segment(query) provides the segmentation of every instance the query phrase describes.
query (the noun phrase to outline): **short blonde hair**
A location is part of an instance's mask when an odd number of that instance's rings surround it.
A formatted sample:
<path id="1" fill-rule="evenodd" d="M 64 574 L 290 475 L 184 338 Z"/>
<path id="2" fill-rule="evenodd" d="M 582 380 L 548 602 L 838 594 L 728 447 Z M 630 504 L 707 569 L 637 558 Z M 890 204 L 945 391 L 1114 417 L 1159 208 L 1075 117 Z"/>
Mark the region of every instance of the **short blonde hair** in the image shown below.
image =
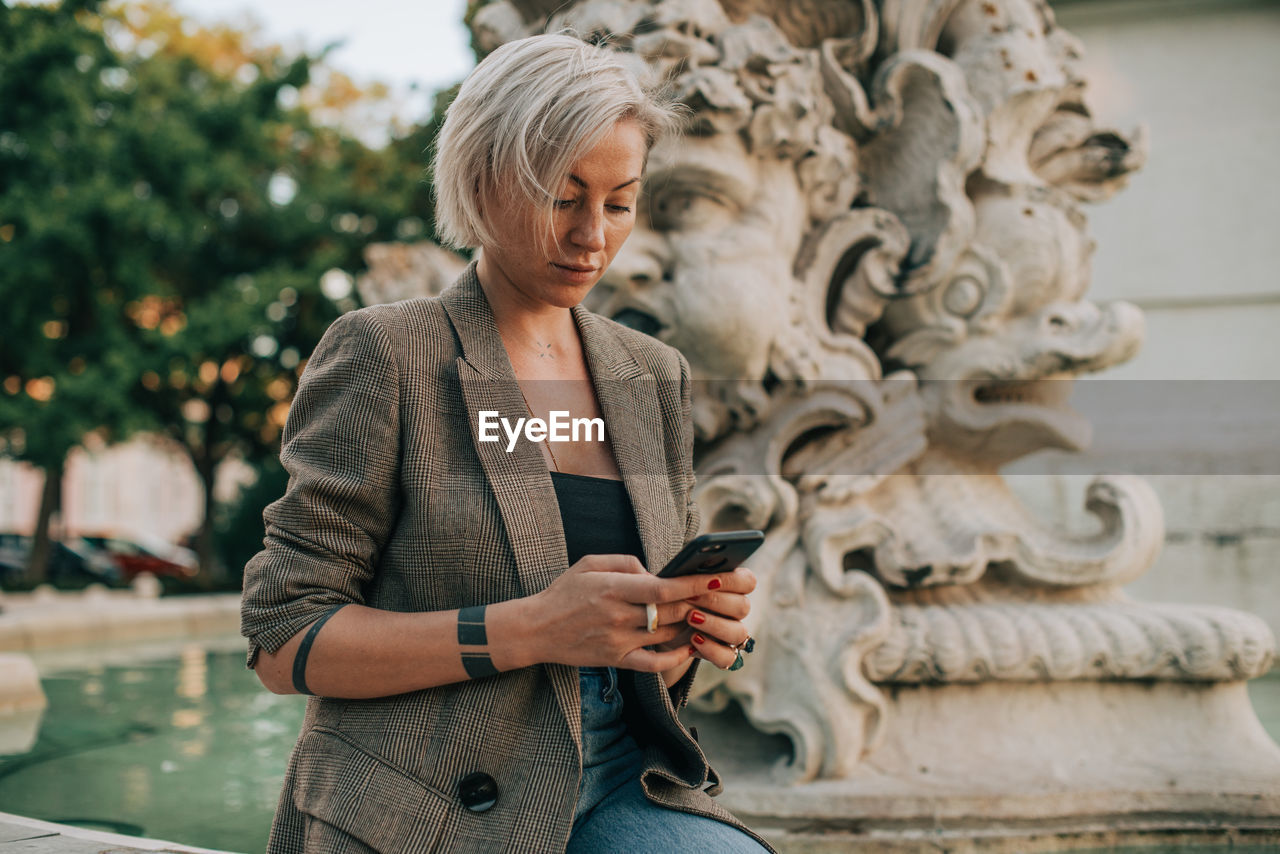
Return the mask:
<path id="1" fill-rule="evenodd" d="M 522 195 L 538 209 L 545 209 L 549 225 L 552 202 L 575 164 L 622 120 L 635 120 L 643 130 L 648 147 L 678 126 L 678 108 L 659 94 L 645 88 L 632 68 L 634 57 L 588 44 L 566 34 L 535 36 L 507 43 L 488 55 L 469 75 L 446 113 L 433 164 L 437 233 L 444 242 L 460 249 L 494 244 L 497 240 L 481 214 L 481 200 L 495 199 L 500 175 L 505 191 Z"/>

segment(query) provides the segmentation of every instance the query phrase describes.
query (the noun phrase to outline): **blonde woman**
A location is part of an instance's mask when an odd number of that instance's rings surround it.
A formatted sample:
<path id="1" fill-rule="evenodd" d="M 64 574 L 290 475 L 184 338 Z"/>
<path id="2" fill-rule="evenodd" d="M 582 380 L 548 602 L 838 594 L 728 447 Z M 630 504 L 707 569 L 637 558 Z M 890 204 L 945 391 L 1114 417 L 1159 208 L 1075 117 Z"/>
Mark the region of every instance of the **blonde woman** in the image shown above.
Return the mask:
<path id="1" fill-rule="evenodd" d="M 564 36 L 541 36 L 508 44 L 487 57 L 465 82 L 442 127 L 435 166 L 439 232 L 457 247 L 479 247 L 478 259 L 443 296 L 354 311 L 334 323 L 308 362 L 285 432 L 281 459 L 291 474 L 288 489 L 266 512 L 266 547 L 246 566 L 242 632 L 250 639 L 249 664 L 272 692 L 312 694 L 272 829 L 270 852 L 762 851 L 764 843 L 712 800 L 720 782 L 679 717 L 700 659 L 726 669 L 739 659 L 754 578 L 748 570 L 663 580 L 654 575 L 699 528 L 692 487 L 689 367 L 677 351 L 580 306 L 632 230 L 648 150 L 675 123 L 671 109 L 645 92 L 619 55 Z"/>

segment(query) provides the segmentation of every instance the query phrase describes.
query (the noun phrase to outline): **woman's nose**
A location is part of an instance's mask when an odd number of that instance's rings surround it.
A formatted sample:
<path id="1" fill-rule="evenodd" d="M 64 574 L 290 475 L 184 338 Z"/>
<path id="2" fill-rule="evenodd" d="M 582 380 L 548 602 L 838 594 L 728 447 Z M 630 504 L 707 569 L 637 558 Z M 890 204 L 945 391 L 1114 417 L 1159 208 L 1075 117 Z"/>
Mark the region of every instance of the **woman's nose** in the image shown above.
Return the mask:
<path id="1" fill-rule="evenodd" d="M 589 251 L 602 251 L 606 244 L 604 232 L 604 215 L 603 211 L 588 210 L 581 213 L 575 222 L 569 236 L 574 244 Z"/>

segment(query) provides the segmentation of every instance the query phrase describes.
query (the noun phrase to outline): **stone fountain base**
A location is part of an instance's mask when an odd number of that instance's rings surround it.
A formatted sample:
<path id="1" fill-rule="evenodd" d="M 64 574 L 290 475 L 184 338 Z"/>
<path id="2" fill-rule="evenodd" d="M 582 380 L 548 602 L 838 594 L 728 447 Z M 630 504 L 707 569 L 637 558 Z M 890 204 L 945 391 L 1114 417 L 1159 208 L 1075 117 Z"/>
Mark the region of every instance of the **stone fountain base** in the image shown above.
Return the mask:
<path id="1" fill-rule="evenodd" d="M 888 730 L 850 779 L 788 784 L 784 781 L 791 750 L 787 738 L 758 733 L 734 705 L 721 713 L 687 712 L 711 760 L 728 782 L 720 801 L 787 852 L 866 851 L 1053 851 L 1097 847 L 1164 844 L 1280 845 L 1280 750 L 1257 721 L 1242 681 L 1216 683 L 1079 681 L 886 686 Z"/>

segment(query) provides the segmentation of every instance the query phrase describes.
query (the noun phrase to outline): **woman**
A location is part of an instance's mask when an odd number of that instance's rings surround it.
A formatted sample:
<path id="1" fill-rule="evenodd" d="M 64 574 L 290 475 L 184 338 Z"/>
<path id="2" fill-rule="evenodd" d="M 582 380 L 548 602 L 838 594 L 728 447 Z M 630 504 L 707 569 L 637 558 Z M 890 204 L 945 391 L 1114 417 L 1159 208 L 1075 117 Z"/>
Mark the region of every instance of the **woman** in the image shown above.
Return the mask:
<path id="1" fill-rule="evenodd" d="M 476 67 L 448 112 L 435 165 L 440 232 L 455 245 L 481 247 L 479 258 L 443 296 L 350 312 L 334 323 L 309 361 L 286 427 L 281 459 L 291 474 L 286 495 L 266 510 L 266 547 L 246 566 L 242 632 L 250 639 L 249 664 L 271 691 L 312 693 L 271 832 L 271 852 L 762 850 L 760 841 L 711 800 L 720 782 L 678 717 L 700 658 L 725 669 L 740 659 L 753 576 L 748 570 L 664 580 L 652 575 L 695 533 L 688 365 L 675 350 L 581 309 L 579 303 L 601 276 L 631 230 L 647 151 L 672 122 L 670 109 L 653 102 L 615 55 L 564 36 L 542 36 L 505 45 Z M 536 430 L 488 442 L 482 419 L 550 418 L 555 410 L 605 422 L 605 437 L 588 431 L 567 442 L 538 441 Z"/>

